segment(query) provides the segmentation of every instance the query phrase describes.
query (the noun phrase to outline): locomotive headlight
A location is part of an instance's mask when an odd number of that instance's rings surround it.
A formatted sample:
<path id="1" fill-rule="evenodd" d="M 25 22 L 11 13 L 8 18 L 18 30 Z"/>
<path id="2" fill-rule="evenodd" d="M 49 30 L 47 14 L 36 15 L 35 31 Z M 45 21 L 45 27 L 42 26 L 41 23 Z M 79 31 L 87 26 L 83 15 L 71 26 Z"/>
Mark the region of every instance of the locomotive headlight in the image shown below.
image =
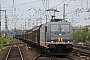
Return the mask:
<path id="1" fill-rule="evenodd" d="M 70 43 L 70 41 L 67 42 Z"/>
<path id="2" fill-rule="evenodd" d="M 53 43 L 53 41 L 50 42 Z"/>
<path id="3" fill-rule="evenodd" d="M 62 34 L 59 34 L 60 37 Z"/>

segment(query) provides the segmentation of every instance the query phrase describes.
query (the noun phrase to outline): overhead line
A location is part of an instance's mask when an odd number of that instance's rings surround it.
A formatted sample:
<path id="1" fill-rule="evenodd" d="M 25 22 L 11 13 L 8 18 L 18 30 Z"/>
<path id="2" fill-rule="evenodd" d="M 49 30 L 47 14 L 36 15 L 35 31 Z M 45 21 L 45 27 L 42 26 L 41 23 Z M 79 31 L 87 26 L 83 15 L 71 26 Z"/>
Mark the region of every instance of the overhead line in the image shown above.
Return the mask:
<path id="1" fill-rule="evenodd" d="M 58 6 L 66 1 L 68 0 L 66 0 L 62 2 L 51 8 L 54 8 Z M 72 7 L 78 6 L 81 6 L 81 4 L 79 4 Z M 71 2 L 70 0 L 67 4 Z M 88 4 L 83 4 L 83 5 L 87 5 Z M 69 6 L 67 7 L 71 7 L 73 6 Z M 89 2 L 88 5 L 89 4 L 90 4 Z"/>
<path id="2" fill-rule="evenodd" d="M 51 8 L 54 8 L 58 6 L 66 1 L 68 0 L 66 0 L 62 2 Z"/>
<path id="3" fill-rule="evenodd" d="M 31 3 L 34 3 L 42 1 L 40 0 L 31 2 L 25 3 L 23 3 L 15 5 L 13 6 L 24 5 Z M 12 6 L 8 6 L 6 7 L 1 7 L 3 8 L 14 7 Z"/>

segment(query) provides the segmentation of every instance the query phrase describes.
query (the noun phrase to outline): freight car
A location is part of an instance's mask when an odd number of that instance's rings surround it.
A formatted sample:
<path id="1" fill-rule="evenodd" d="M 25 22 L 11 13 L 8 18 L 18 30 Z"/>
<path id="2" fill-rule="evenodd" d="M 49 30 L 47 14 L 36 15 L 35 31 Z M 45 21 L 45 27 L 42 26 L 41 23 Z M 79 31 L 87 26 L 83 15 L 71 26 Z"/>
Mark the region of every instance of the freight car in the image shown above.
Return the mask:
<path id="1" fill-rule="evenodd" d="M 50 53 L 52 55 L 65 55 L 69 54 L 72 50 L 73 44 L 73 36 L 72 32 L 73 32 L 71 23 L 66 21 L 62 19 L 50 19 L 52 20 L 47 23 L 43 24 L 39 26 L 34 27 L 34 28 L 29 30 L 24 34 L 17 36 L 15 37 L 17 37 L 31 43 L 32 44 L 36 46 L 42 51 L 44 51 Z"/>

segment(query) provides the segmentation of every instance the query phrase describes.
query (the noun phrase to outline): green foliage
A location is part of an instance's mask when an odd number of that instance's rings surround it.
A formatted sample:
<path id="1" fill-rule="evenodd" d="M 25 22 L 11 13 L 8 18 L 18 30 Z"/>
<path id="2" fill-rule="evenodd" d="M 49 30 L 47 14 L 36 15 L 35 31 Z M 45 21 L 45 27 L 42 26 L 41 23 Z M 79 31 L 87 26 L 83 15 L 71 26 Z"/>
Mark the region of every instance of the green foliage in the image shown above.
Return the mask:
<path id="1" fill-rule="evenodd" d="M 90 30 L 86 27 L 84 27 L 83 31 L 86 32 L 88 32 Z"/>
<path id="2" fill-rule="evenodd" d="M 79 31 L 74 31 L 73 33 L 73 37 L 76 43 L 77 42 L 85 42 L 86 33 L 82 31 L 78 30 Z"/>
<path id="3" fill-rule="evenodd" d="M 0 38 L 0 44 L 5 44 L 9 42 L 10 42 L 10 40 L 5 38 Z"/>
<path id="4" fill-rule="evenodd" d="M 11 42 L 19 42 L 17 40 L 13 39 L 11 40 L 9 41 Z"/>
<path id="5" fill-rule="evenodd" d="M 11 41 L 9 38 L 5 38 L 1 37 L 0 40 L 0 50 L 4 49 L 3 48 L 3 45 L 11 42 L 17 42 L 19 41 L 12 39 Z"/>
<path id="6" fill-rule="evenodd" d="M 0 43 L 0 52 L 3 48 L 3 47 Z"/>
<path id="7" fill-rule="evenodd" d="M 78 43 L 81 42 L 85 42 L 87 35 L 89 40 L 90 40 L 90 32 L 87 31 L 89 31 L 87 27 L 83 27 L 85 28 L 82 30 L 78 30 L 73 32 L 73 39 L 76 40 L 74 41 Z"/>
<path id="8" fill-rule="evenodd" d="M 90 40 L 90 32 L 89 30 L 87 35 L 89 42 Z"/>

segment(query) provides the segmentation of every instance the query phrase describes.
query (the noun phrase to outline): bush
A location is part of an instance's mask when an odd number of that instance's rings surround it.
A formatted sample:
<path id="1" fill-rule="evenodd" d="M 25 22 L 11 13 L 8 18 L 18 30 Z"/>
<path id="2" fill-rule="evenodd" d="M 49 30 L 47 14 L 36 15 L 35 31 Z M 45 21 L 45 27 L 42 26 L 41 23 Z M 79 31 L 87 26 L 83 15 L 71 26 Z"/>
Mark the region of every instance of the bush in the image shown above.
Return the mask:
<path id="1" fill-rule="evenodd" d="M 0 52 L 3 48 L 3 45 L 0 44 Z"/>
<path id="2" fill-rule="evenodd" d="M 78 30 L 73 32 L 73 39 L 76 41 L 74 42 L 80 43 L 78 42 L 83 42 L 83 43 L 87 41 L 85 40 L 90 40 L 90 32 L 87 27 L 83 27 L 85 28 L 82 30 Z"/>
<path id="3" fill-rule="evenodd" d="M 87 35 L 89 42 L 90 40 L 90 32 L 89 30 Z"/>
<path id="4" fill-rule="evenodd" d="M 19 42 L 16 40 L 15 39 L 11 40 L 8 38 L 6 38 L 0 37 L 0 52 L 3 48 L 3 45 L 8 43 L 15 42 Z"/>

